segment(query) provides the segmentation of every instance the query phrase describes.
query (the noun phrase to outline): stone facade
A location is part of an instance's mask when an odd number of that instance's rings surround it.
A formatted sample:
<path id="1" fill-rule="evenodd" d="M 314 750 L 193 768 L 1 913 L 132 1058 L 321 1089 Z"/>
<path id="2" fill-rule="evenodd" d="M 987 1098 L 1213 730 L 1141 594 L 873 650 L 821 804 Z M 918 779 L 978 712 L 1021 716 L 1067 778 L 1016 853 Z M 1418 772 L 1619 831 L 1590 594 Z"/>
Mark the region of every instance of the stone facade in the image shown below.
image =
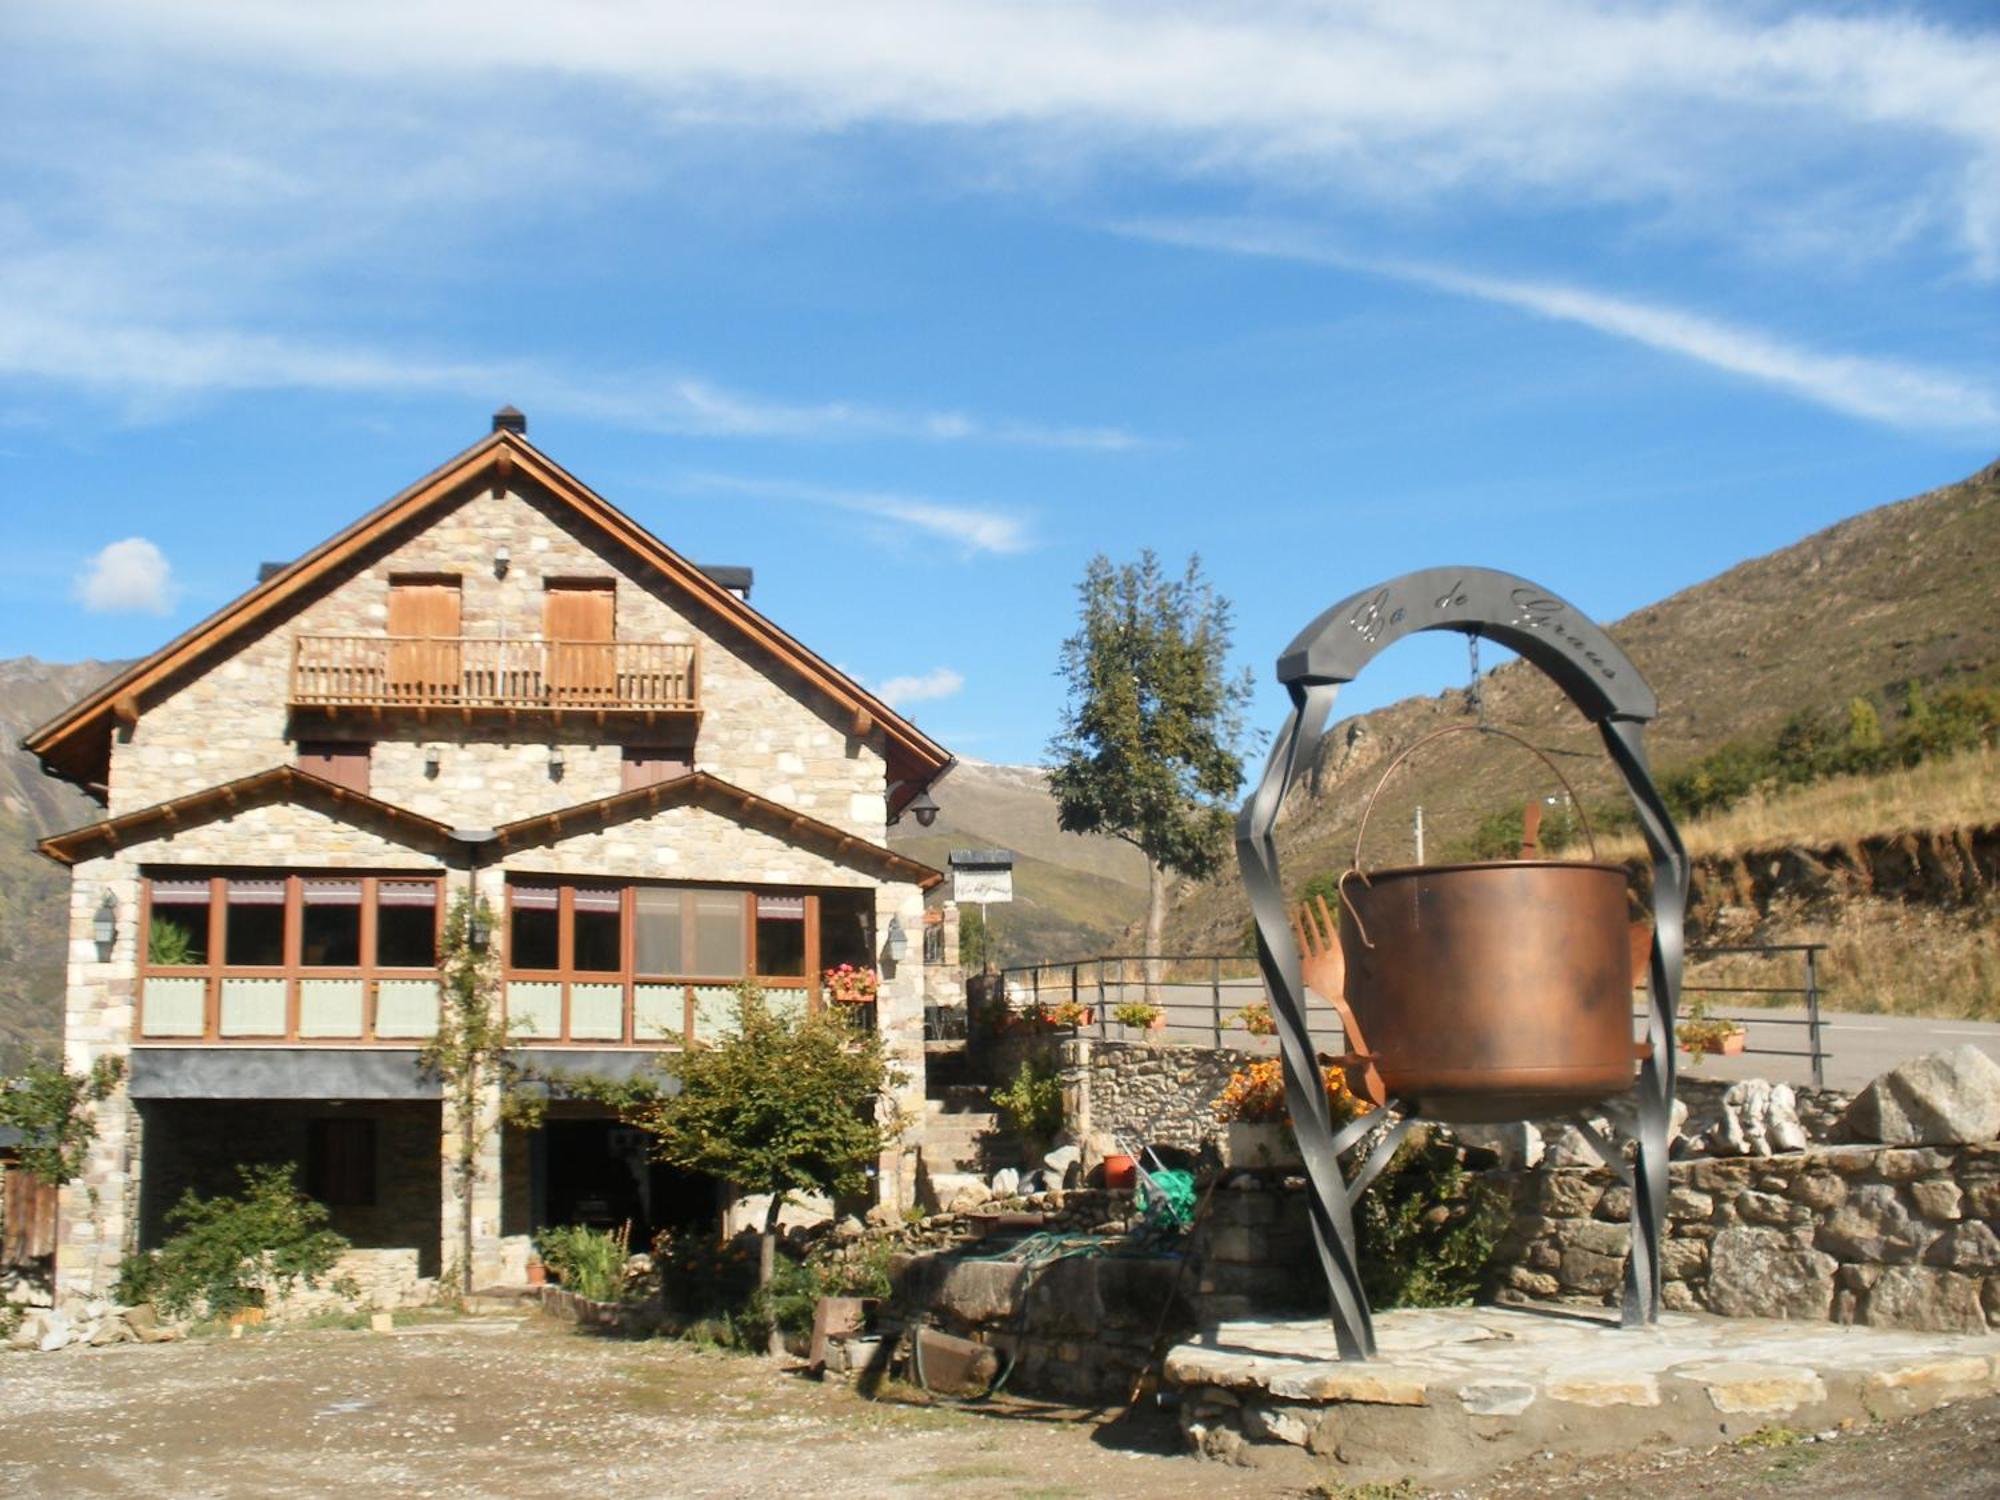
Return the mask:
<path id="1" fill-rule="evenodd" d="M 557 498 L 482 483 L 419 529 L 406 528 L 358 555 L 227 655 L 198 664 L 112 735 L 106 814 L 114 818 L 296 761 L 301 738 L 370 742 L 369 796 L 450 827 L 489 828 L 618 793 L 624 747 L 690 746 L 694 768 L 804 815 L 865 846 L 886 847 L 887 734 L 800 677 L 722 611 L 677 589 Z M 144 828 L 73 867 L 64 1047 L 72 1069 L 140 1047 L 139 921 L 143 877 L 175 872 L 365 871 L 377 874 L 446 875 L 453 896 L 471 882 L 496 913 L 503 911 L 507 876 L 527 874 L 871 892 L 878 944 L 895 920 L 909 939 L 901 964 L 883 955 L 877 1018 L 905 1080 L 896 1106 L 920 1123 L 924 1090 L 924 892 L 914 879 L 884 880 L 856 846 L 833 855 L 808 834 L 795 839 L 692 803 L 515 849 L 472 873 L 368 817 L 280 801 L 232 807 Z M 437 712 L 425 720 L 288 709 L 295 642 L 300 635 L 384 635 L 391 576 L 445 573 L 460 578 L 463 637 L 540 637 L 546 581 L 601 577 L 614 584 L 616 639 L 693 645 L 702 713 L 645 724 L 636 716 L 576 714 L 530 724 Z M 123 1257 L 158 1233 L 163 1200 L 206 1140 L 225 1152 L 233 1136 L 224 1115 L 136 1105 L 122 1089 L 96 1107 L 98 1131 L 84 1176 L 62 1190 L 57 1275 L 64 1295 L 95 1296 L 107 1290 Z M 428 1103 L 427 1173 L 398 1158 L 394 1181 L 415 1193 L 388 1225 L 342 1226 L 368 1254 L 408 1251 L 383 1284 L 424 1286 L 462 1257 L 464 1223 L 454 1186 L 455 1122 Z M 497 1092 L 482 1098 L 478 1178 L 471 1204 L 474 1283 L 517 1275 L 525 1251 L 507 1199 Z M 882 1199 L 895 1210 L 914 1200 L 917 1140 L 909 1138 L 879 1163 Z M 245 1160 L 280 1152 L 314 1100 L 272 1106 L 271 1129 L 242 1133 Z M 100 951 L 93 929 L 107 895 L 118 915 L 114 943 Z"/>

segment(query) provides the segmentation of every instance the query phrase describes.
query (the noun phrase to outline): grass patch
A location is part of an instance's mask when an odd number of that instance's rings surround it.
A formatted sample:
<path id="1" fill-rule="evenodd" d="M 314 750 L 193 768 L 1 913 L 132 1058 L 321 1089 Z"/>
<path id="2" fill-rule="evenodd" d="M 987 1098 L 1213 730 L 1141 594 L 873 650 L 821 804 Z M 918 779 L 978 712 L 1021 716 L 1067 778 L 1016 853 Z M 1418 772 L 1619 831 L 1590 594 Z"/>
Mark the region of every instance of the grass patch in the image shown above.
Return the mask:
<path id="1" fill-rule="evenodd" d="M 1352 1484 L 1337 1480 L 1319 1480 L 1305 1492 L 1312 1500 L 1420 1500 L 1427 1492 L 1420 1487 L 1415 1479 L 1406 1476 L 1393 1481 L 1379 1481 Z"/>
<path id="2" fill-rule="evenodd" d="M 899 1477 L 893 1482 L 899 1486 L 906 1486 L 984 1480 L 1001 1480 L 1021 1477 L 1021 1471 L 1013 1465 L 991 1462 L 972 1462 L 948 1466 L 927 1472 Z"/>

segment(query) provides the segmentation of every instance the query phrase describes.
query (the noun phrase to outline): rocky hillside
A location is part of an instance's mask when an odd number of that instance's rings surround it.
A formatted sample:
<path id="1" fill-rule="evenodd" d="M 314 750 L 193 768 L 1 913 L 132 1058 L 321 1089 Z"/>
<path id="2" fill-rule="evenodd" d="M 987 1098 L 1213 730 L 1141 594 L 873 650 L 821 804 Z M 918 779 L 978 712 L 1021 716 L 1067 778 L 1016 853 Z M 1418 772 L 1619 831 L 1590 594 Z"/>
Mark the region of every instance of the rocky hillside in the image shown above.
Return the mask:
<path id="1" fill-rule="evenodd" d="M 37 763 L 18 747 L 20 738 L 116 671 L 119 665 L 96 662 L 49 664 L 30 658 L 0 660 L 0 1073 L 12 1071 L 30 1051 L 54 1049 L 58 1038 L 67 915 L 67 878 L 62 870 L 32 851 L 40 837 L 88 821 L 97 806 L 69 784 L 44 777 Z"/>
<path id="2" fill-rule="evenodd" d="M 1894 702 L 1905 682 L 2000 680 L 2000 462 L 1963 482 L 1864 513 L 1618 620 L 1607 627 L 1656 689 L 1662 712 L 1647 736 L 1653 765 L 1668 770 L 1731 740 L 1771 736 L 1789 715 L 1812 705 L 1836 710 L 1861 693 Z M 1428 731 L 1471 718 L 1465 692 L 1455 690 L 1335 724 L 1310 782 L 1295 790 L 1279 832 L 1285 870 L 1293 887 L 1348 862 L 1361 809 L 1389 757 Z M 1423 806 L 1429 859 L 1461 849 L 1483 815 L 1560 789 L 1526 752 L 1468 734 L 1442 741 L 1411 761 L 1384 792 L 1369 829 L 1367 863 L 1409 862 L 1412 811 Z M 1535 669 L 1513 661 L 1489 674 L 1483 689 L 1486 717 L 1551 751 L 1586 803 L 1621 793 L 1593 732 Z M 1171 944 L 1180 951 L 1234 950 L 1246 928 L 1247 908 L 1234 875 L 1182 891 L 1170 920 Z M 1552 558 L 1542 581 L 1561 589 L 1561 560 Z"/>

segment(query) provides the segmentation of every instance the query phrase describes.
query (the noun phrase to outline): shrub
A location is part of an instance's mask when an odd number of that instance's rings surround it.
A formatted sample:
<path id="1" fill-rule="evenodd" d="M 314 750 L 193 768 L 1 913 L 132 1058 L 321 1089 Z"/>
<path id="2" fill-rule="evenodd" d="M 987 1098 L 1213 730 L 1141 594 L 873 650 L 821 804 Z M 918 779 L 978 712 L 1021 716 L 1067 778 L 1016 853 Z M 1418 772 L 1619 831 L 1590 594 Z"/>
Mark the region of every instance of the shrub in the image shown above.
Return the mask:
<path id="1" fill-rule="evenodd" d="M 226 1316 L 247 1307 L 261 1306 L 271 1294 L 281 1297 L 297 1284 L 320 1285 L 350 1241 L 327 1228 L 328 1210 L 298 1190 L 295 1164 L 239 1167 L 240 1195 L 203 1198 L 190 1188 L 166 1218 L 178 1231 L 158 1251 L 128 1258 L 121 1267 L 118 1295 L 127 1305 L 150 1300 L 172 1315 L 186 1315 L 202 1303 L 210 1316 Z M 351 1283 L 335 1282 L 335 1290 L 352 1295 Z"/>
<path id="2" fill-rule="evenodd" d="M 1129 1001 L 1116 1006 L 1113 1011 L 1114 1018 L 1125 1027 L 1141 1030 L 1152 1029 L 1164 1020 L 1164 1012 L 1161 1007 L 1144 1001 Z"/>
<path id="3" fill-rule="evenodd" d="M 618 1231 L 597 1231 L 584 1226 L 557 1226 L 543 1230 L 535 1239 L 543 1263 L 566 1289 L 593 1301 L 616 1301 L 622 1296 L 629 1227 Z"/>
<path id="4" fill-rule="evenodd" d="M 1362 1278 L 1370 1304 L 1375 1308 L 1452 1306 L 1471 1302 L 1482 1288 L 1488 1263 L 1507 1223 L 1507 1206 L 1499 1192 L 1473 1180 L 1454 1151 L 1417 1133 L 1404 1142 L 1358 1204 L 1355 1219 Z"/>
<path id="5" fill-rule="evenodd" d="M 80 1174 L 97 1131 L 93 1115 L 84 1106 L 107 1099 L 124 1075 L 124 1059 L 114 1056 L 98 1059 L 87 1074 L 71 1073 L 58 1063 L 34 1061 L 16 1078 L 0 1080 L 0 1125 L 19 1131 L 19 1168 L 54 1186 L 67 1182 Z"/>
<path id="6" fill-rule="evenodd" d="M 1006 1118 L 1009 1126 L 1015 1133 L 1036 1140 L 1052 1140 L 1060 1132 L 1065 1118 L 1060 1076 L 1053 1061 L 1038 1057 L 1029 1057 L 1022 1060 L 1012 1080 L 993 1094 L 994 1103 Z"/>
<path id="7" fill-rule="evenodd" d="M 1275 1058 L 1251 1061 L 1233 1072 L 1211 1108 L 1216 1117 L 1225 1122 L 1290 1122 L 1281 1060 Z M 1353 1117 L 1360 1105 L 1348 1088 L 1344 1073 L 1337 1067 L 1323 1068 L 1326 1091 L 1336 1123 Z"/>

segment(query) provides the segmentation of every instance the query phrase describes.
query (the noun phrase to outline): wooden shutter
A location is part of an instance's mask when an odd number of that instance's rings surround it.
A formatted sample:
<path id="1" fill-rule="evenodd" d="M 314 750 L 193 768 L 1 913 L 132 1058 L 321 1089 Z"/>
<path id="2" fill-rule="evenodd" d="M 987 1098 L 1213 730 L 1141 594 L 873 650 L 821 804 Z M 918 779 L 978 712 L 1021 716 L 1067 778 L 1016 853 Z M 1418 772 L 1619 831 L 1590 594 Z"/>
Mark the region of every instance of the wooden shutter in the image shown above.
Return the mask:
<path id="1" fill-rule="evenodd" d="M 671 781 L 687 774 L 692 768 L 692 751 L 684 747 L 627 747 L 623 752 L 621 767 L 621 790 L 630 790 Z"/>
<path id="2" fill-rule="evenodd" d="M 615 590 L 610 580 L 549 581 L 545 595 L 544 634 L 548 644 L 550 686 L 555 703 L 597 704 L 611 701 L 615 694 Z"/>
<path id="3" fill-rule="evenodd" d="M 461 592 L 457 579 L 413 578 L 390 580 L 387 634 L 391 637 L 388 671 L 389 695 L 393 702 L 421 705 L 456 702 L 460 681 L 459 642 L 461 619 Z"/>
<path id="4" fill-rule="evenodd" d="M 296 763 L 299 769 L 359 793 L 369 794 L 372 745 L 326 741 L 300 741 L 297 747 Z"/>

